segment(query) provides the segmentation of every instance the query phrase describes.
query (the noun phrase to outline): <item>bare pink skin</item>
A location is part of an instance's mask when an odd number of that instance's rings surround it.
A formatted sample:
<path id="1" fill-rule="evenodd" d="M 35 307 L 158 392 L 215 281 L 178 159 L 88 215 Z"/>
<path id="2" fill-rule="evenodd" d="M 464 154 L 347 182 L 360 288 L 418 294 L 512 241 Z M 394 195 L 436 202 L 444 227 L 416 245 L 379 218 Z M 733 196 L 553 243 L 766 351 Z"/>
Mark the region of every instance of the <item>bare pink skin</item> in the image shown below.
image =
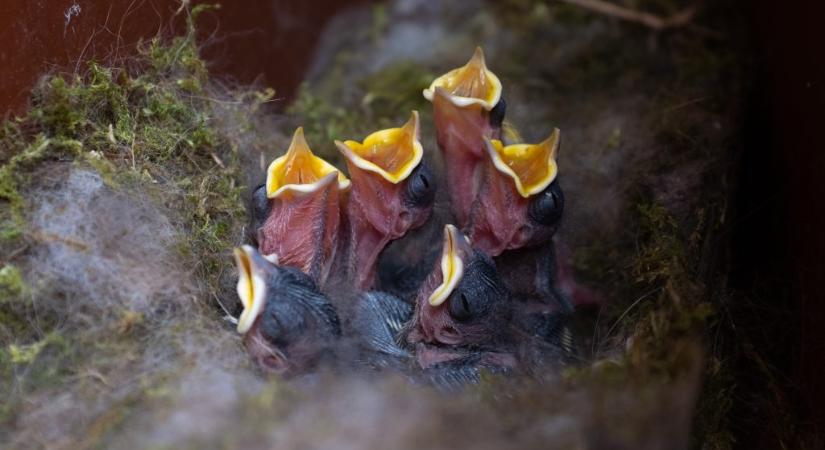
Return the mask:
<path id="1" fill-rule="evenodd" d="M 416 344 L 459 345 L 462 341 L 462 336 L 456 323 L 450 316 L 448 309 L 448 300 L 437 306 L 430 305 L 428 301 L 429 295 L 441 284 L 443 277 L 438 265 L 421 287 L 415 299 L 416 305 L 414 320 L 415 325 L 409 334 L 407 339 L 409 343 Z"/>
<path id="2" fill-rule="evenodd" d="M 474 246 L 491 256 L 498 256 L 506 250 L 522 248 L 526 246 L 543 242 L 551 237 L 552 229 L 535 226 L 528 220 L 528 210 L 531 198 L 524 198 L 518 192 L 511 178 L 497 170 L 489 158 L 479 166 L 481 173 L 477 195 L 472 204 L 465 231 L 469 236 Z"/>
<path id="3" fill-rule="evenodd" d="M 437 90 L 433 100 L 434 113 L 438 144 L 444 156 L 451 207 L 458 226 L 470 237 L 474 247 L 495 258 L 510 250 L 515 250 L 542 245 L 550 239 L 555 230 L 551 227 L 538 226 L 527 219 L 531 199 L 520 196 L 512 178 L 496 169 L 486 149 L 484 138 L 500 139 L 501 129 L 490 126 L 488 113 L 479 107 L 460 108 L 451 103 L 442 90 Z M 526 269 L 534 274 L 537 270 L 535 262 L 528 262 L 517 269 Z M 523 286 L 535 284 L 531 278 Z M 524 274 L 518 273 L 516 278 L 524 278 Z"/>
<path id="4" fill-rule="evenodd" d="M 329 274 L 331 263 L 335 256 L 340 226 L 340 198 L 342 194 L 339 190 L 337 183 L 331 183 L 315 192 L 299 195 L 288 194 L 283 198 L 271 199 L 271 210 L 264 224 L 258 231 L 259 250 L 263 255 L 274 254 L 278 256 L 279 265 L 296 267 L 309 275 L 322 285 Z"/>
<path id="5" fill-rule="evenodd" d="M 451 297 L 436 307 L 429 303 L 430 294 L 442 283 L 443 277 L 439 262 L 416 295 L 415 301 L 416 307 L 412 324 L 406 338 L 407 342 L 415 346 L 417 361 L 420 367 L 425 369 L 438 364 L 463 358 L 470 353 L 463 346 L 481 345 L 496 341 L 495 331 L 490 330 L 483 323 L 459 322 L 452 318 L 449 312 L 449 304 Z M 481 354 L 480 363 L 500 366 L 515 367 L 517 363 L 515 356 L 505 352 L 486 351 Z M 466 265 L 473 250 L 465 240 L 459 240 L 457 252 Z"/>
<path id="6" fill-rule="evenodd" d="M 487 115 L 480 121 L 481 113 L 472 115 L 467 111 L 456 107 L 442 96 L 436 95 L 434 105 L 440 147 L 444 154 L 453 212 L 460 228 L 471 240 L 473 246 L 490 256 L 497 257 L 508 254 L 508 250 L 518 250 L 540 246 L 548 242 L 555 231 L 554 227 L 542 226 L 534 223 L 527 217 L 532 199 L 521 196 L 512 178 L 497 169 L 484 146 L 483 137 L 494 133 L 488 124 Z M 524 271 L 535 273 L 539 270 L 535 261 L 521 261 L 517 268 L 516 278 L 525 278 Z M 530 292 L 539 280 L 533 278 L 522 283 L 509 282 L 510 286 L 517 292 L 526 287 Z M 505 279 L 512 280 L 512 274 L 503 274 Z M 508 264 L 502 264 L 503 269 L 507 270 Z M 476 151 L 480 144 L 482 154 Z"/>
<path id="7" fill-rule="evenodd" d="M 409 179 L 393 184 L 377 174 L 359 168 L 348 161 L 348 165 L 351 181 L 351 190 L 346 208 L 349 232 L 348 272 L 355 280 L 355 286 L 360 290 L 366 290 L 374 286 L 376 275 L 376 262 L 379 255 L 389 242 L 402 237 L 410 230 L 419 227 L 425 223 L 431 212 L 431 206 L 423 208 L 411 207 L 405 204 L 404 197 Z"/>
<path id="8" fill-rule="evenodd" d="M 287 377 L 299 373 L 314 364 L 316 352 L 313 347 L 306 345 L 298 345 L 293 348 L 288 357 L 279 349 L 268 341 L 262 334 L 260 328 L 261 317 L 258 317 L 248 332 L 244 334 L 243 341 L 248 353 L 253 361 L 266 372 Z"/>
<path id="9" fill-rule="evenodd" d="M 505 250 L 519 248 L 549 236 L 539 236 L 540 232 L 527 222 L 527 210 L 530 199 L 523 198 L 518 192 L 512 179 L 495 168 L 486 149 L 484 139 L 499 139 L 501 130 L 490 125 L 489 113 L 478 106 L 461 108 L 454 105 L 440 88 L 433 97 L 433 108 L 438 144 L 444 156 L 451 207 L 459 227 L 468 234 L 475 247 L 492 256 L 497 256 Z"/>
<path id="10" fill-rule="evenodd" d="M 459 107 L 453 104 L 442 89 L 437 89 L 433 98 L 433 109 L 437 143 L 444 157 L 449 196 L 458 227 L 463 229 L 469 221 L 471 207 L 479 189 L 480 167 L 489 157 L 485 148 L 484 139 L 500 139 L 500 129 L 491 127 L 488 112 L 479 106 Z"/>
<path id="11" fill-rule="evenodd" d="M 460 327 L 451 317 L 448 308 L 450 298 L 435 307 L 429 303 L 429 296 L 443 283 L 443 276 L 440 259 L 435 265 L 431 274 L 427 277 L 416 295 L 415 304 L 414 321 L 416 325 L 408 336 L 408 341 L 413 344 L 420 342 L 431 344 L 456 345 L 466 342 L 467 336 L 460 331 Z M 472 246 L 463 239 L 458 239 L 455 243 L 455 251 L 457 256 L 466 264 L 473 252 Z"/>

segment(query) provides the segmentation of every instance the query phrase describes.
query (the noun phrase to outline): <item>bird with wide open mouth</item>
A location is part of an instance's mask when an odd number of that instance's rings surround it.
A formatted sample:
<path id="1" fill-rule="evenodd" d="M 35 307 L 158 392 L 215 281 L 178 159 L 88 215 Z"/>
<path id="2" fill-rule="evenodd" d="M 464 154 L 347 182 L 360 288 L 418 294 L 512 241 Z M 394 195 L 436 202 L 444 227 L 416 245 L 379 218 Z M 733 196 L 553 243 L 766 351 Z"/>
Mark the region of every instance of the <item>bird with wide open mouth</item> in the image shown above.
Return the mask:
<path id="1" fill-rule="evenodd" d="M 434 176 L 423 160 L 424 150 L 420 142 L 419 120 L 418 113 L 413 111 L 409 120 L 401 127 L 376 131 L 365 138 L 363 142 L 350 140 L 334 142 L 346 161 L 351 180 L 351 189 L 346 208 L 346 216 L 349 233 L 346 248 L 347 271 L 358 289 L 365 290 L 374 286 L 376 277 L 376 262 L 380 253 L 390 241 L 401 238 L 410 230 L 422 226 L 430 216 L 435 196 L 436 186 Z"/>
<path id="2" fill-rule="evenodd" d="M 329 300 L 320 292 L 312 279 L 296 268 L 278 266 L 263 256 L 253 246 L 245 245 L 234 250 L 235 261 L 238 271 L 237 293 L 243 309 L 237 320 L 237 331 L 243 335 L 243 341 L 248 353 L 258 366 L 269 372 L 287 376 L 294 376 L 316 367 L 323 360 L 332 356 L 341 332 L 338 315 Z"/>
<path id="3" fill-rule="evenodd" d="M 323 285 L 330 273 L 339 245 L 342 198 L 350 187 L 351 181 L 333 165 L 314 155 L 305 140 L 302 128 L 298 128 L 286 153 L 272 162 L 267 169 L 266 183 L 253 192 L 253 213 L 256 217 L 253 223 L 259 224 L 256 234 L 259 251 L 282 266 L 296 267 L 311 276 L 316 282 Z"/>

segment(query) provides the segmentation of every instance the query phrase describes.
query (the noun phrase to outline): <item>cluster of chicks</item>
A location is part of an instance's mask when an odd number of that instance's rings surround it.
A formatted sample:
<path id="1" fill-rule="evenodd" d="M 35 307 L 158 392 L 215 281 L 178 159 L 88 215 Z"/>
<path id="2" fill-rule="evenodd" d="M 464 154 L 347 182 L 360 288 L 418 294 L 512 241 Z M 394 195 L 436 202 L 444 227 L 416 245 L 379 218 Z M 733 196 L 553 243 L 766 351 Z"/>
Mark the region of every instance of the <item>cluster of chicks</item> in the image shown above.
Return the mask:
<path id="1" fill-rule="evenodd" d="M 432 103 L 438 145 L 442 154 L 453 223 L 444 227 L 441 245 L 418 244 L 434 256 L 429 264 L 394 261 L 378 264 L 379 256 L 388 244 L 430 221 L 436 192 L 435 175 L 423 160 L 424 150 L 419 140 L 419 119 L 416 111 L 404 126 L 375 132 L 362 141 L 334 142 L 347 162 L 349 177 L 312 153 L 299 127 L 287 152 L 268 166 L 266 183 L 253 191 L 251 212 L 255 243 L 234 249 L 239 275 L 237 288 L 243 309 L 236 326 L 252 359 L 266 371 L 292 376 L 309 372 L 322 362 L 396 371 L 415 379 L 451 386 L 477 381 L 484 370 L 499 373 L 526 372 L 567 363 L 572 355 L 571 337 L 565 323 L 573 307 L 555 286 L 556 261 L 552 239 L 561 218 L 564 201 L 557 179 L 558 129 L 539 144 L 509 143 L 518 136 L 504 124 L 505 105 L 499 78 L 487 68 L 480 48 L 467 64 L 436 78 L 422 94 Z"/>

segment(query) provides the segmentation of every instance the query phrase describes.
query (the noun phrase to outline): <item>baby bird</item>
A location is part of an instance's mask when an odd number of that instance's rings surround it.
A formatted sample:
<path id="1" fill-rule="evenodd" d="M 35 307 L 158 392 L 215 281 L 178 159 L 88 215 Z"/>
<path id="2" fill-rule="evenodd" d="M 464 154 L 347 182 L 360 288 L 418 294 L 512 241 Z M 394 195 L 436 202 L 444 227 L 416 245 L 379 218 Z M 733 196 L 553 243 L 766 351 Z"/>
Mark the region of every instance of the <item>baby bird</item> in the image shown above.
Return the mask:
<path id="1" fill-rule="evenodd" d="M 544 308 L 526 308 L 507 287 L 490 257 L 472 246 L 470 240 L 460 233 L 456 227 L 447 224 L 444 231 L 442 254 L 439 264 L 424 283 L 417 296 L 412 318 L 400 333 L 400 340 L 414 350 L 416 362 L 426 378 L 438 384 L 455 385 L 477 381 L 481 370 L 502 373 L 532 371 L 551 365 L 566 365 L 572 353 L 570 334 L 566 326 L 567 312 Z"/>
<path id="2" fill-rule="evenodd" d="M 452 209 L 458 224 L 462 228 L 469 222 L 472 205 L 478 193 L 480 168 L 486 163 L 488 156 L 483 139 L 499 139 L 506 106 L 502 98 L 502 86 L 497 76 L 487 68 L 482 49 L 478 47 L 468 63 L 437 78 L 423 92 L 424 97 L 432 102 L 437 142 L 444 158 L 447 187 Z"/>
<path id="3" fill-rule="evenodd" d="M 419 114 L 413 110 L 411 117 L 402 127 L 381 130 L 367 136 L 362 143 L 354 141 L 334 142 L 346 160 L 351 180 L 351 188 L 346 208 L 347 235 L 344 241 L 347 273 L 354 280 L 356 289 L 364 290 L 374 286 L 376 278 L 376 263 L 379 255 L 390 241 L 401 238 L 410 230 L 420 227 L 430 216 L 435 196 L 436 186 L 434 176 L 422 160 L 424 151 L 419 139 Z"/>
<path id="4" fill-rule="evenodd" d="M 321 361 L 332 357 L 336 343 L 341 334 L 339 320 L 335 310 L 327 298 L 320 292 L 311 278 L 296 268 L 279 266 L 266 259 L 253 247 L 246 245 L 234 250 L 239 276 L 237 291 L 244 309 L 238 320 L 237 331 L 243 335 L 243 342 L 252 359 L 265 371 L 286 376 L 294 376 L 316 367 Z"/>
<path id="5" fill-rule="evenodd" d="M 560 133 L 556 128 L 546 140 L 536 144 L 502 142 L 502 134 L 518 136 L 516 132 L 502 133 L 505 108 L 501 98 L 502 86 L 497 76 L 487 68 L 481 50 L 477 49 L 470 61 L 464 66 L 435 79 L 424 94 L 433 104 L 438 144 L 444 156 L 452 211 L 459 227 L 472 240 L 474 247 L 495 258 L 506 269 L 502 273 L 508 287 L 516 293 L 554 303 L 564 303 L 554 288 L 555 266 L 552 238 L 558 228 L 564 205 L 564 197 L 556 179 L 558 171 L 556 160 L 560 143 Z"/>
<path id="6" fill-rule="evenodd" d="M 489 157 L 480 174 L 479 190 L 472 206 L 469 220 L 466 227 L 475 246 L 491 256 L 498 256 L 506 250 L 517 249 L 539 245 L 548 241 L 555 232 L 563 211 L 564 199 L 556 179 L 558 171 L 556 161 L 559 145 L 559 131 L 555 130 L 547 139 L 537 144 L 524 144 L 504 145 L 501 141 L 485 139 L 485 147 Z"/>
<path id="7" fill-rule="evenodd" d="M 290 146 L 286 153 L 272 162 L 267 171 L 266 184 L 253 191 L 253 223 L 256 229 L 257 241 L 260 251 L 270 259 L 275 260 L 282 266 L 296 267 L 313 278 L 318 285 L 323 285 L 328 278 L 340 244 L 342 198 L 351 183 L 337 168 L 312 153 L 304 137 L 302 128 L 298 128 L 295 132 Z"/>

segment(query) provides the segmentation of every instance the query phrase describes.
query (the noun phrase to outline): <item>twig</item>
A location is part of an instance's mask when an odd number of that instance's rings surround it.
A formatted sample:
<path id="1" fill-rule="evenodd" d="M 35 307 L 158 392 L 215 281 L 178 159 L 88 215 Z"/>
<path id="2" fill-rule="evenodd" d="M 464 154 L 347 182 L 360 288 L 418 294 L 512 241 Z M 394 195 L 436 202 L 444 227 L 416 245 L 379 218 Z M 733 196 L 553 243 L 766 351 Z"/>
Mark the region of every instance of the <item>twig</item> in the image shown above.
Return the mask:
<path id="1" fill-rule="evenodd" d="M 179 7 L 174 14 L 175 17 L 185 10 L 189 8 L 190 0 L 182 0 Z"/>
<path id="2" fill-rule="evenodd" d="M 41 231 L 42 230 L 35 230 L 27 234 L 35 241 L 41 243 L 48 244 L 56 242 L 67 246 L 77 251 L 85 253 L 90 250 L 90 246 L 79 240 L 53 233 Z"/>
<path id="3" fill-rule="evenodd" d="M 706 100 L 710 98 L 709 96 L 697 98 L 680 103 L 666 108 L 661 111 L 661 114 L 666 114 L 683 108 Z"/>
<path id="4" fill-rule="evenodd" d="M 210 152 L 210 154 L 212 158 L 219 167 L 223 169 L 226 169 L 226 167 L 224 163 L 222 161 L 214 152 Z"/>
<path id="5" fill-rule="evenodd" d="M 623 20 L 641 24 L 658 31 L 670 28 L 680 27 L 689 24 L 695 15 L 696 11 L 696 7 L 692 6 L 685 9 L 665 18 L 649 13 L 626 8 L 603 0 L 557 0 L 559 1 Z"/>
<path id="6" fill-rule="evenodd" d="M 616 319 L 605 335 L 605 339 L 608 339 L 614 330 L 625 316 L 642 301 L 652 295 L 662 290 L 662 288 L 655 288 L 641 296 L 636 300 L 628 307 L 624 310 L 622 314 Z"/>
<path id="7" fill-rule="evenodd" d="M 4 264 L 11 261 L 18 256 L 28 249 L 29 245 L 28 243 L 24 243 L 22 246 L 12 251 L 4 257 L 0 257 L 0 263 Z"/>
<path id="8" fill-rule="evenodd" d="M 225 314 L 223 319 L 235 325 L 239 324 L 238 323 L 238 318 L 234 317 L 224 305 L 223 303 L 217 295 L 213 293 L 213 297 Z"/>

